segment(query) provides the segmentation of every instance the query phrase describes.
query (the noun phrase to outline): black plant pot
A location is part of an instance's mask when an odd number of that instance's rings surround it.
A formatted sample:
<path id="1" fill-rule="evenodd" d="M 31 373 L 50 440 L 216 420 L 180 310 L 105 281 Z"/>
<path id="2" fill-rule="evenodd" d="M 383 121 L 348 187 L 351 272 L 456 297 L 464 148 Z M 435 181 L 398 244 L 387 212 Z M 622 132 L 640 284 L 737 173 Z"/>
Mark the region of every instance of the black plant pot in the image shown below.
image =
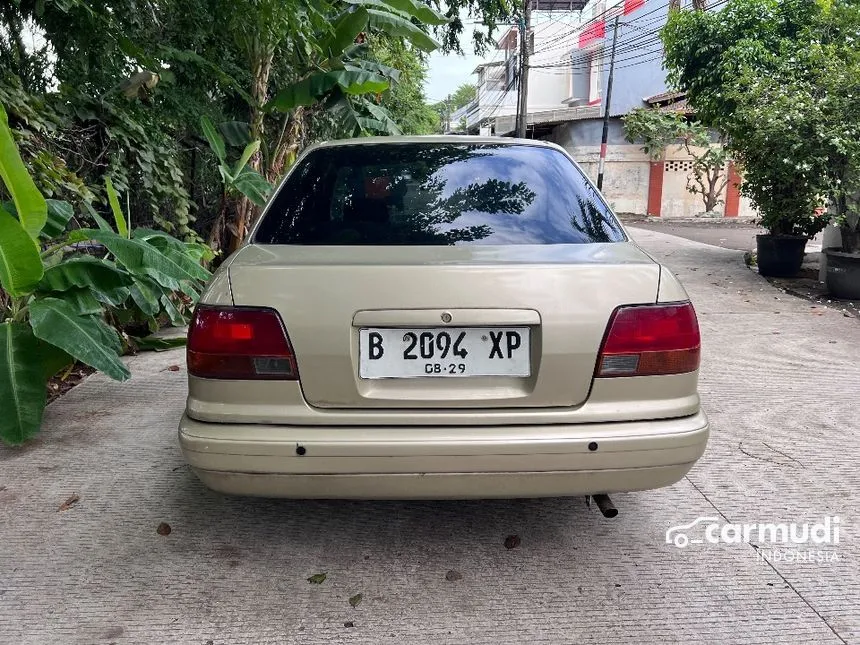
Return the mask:
<path id="1" fill-rule="evenodd" d="M 799 271 L 803 262 L 806 244 L 809 239 L 805 236 L 764 234 L 757 236 L 757 262 L 759 274 L 768 277 L 794 277 Z"/>
<path id="2" fill-rule="evenodd" d="M 860 300 L 860 253 L 850 253 L 842 252 L 840 248 L 830 248 L 823 251 L 827 258 L 825 281 L 826 286 L 830 294 L 837 298 L 852 300 Z"/>

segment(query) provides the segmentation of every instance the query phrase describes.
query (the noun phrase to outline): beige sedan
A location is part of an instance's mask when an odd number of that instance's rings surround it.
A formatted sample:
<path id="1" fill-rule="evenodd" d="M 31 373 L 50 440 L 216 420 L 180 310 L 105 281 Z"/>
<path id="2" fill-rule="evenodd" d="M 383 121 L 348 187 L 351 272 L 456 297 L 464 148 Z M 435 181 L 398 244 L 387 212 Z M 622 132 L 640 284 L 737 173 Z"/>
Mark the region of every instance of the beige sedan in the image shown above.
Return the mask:
<path id="1" fill-rule="evenodd" d="M 562 148 L 543 142 L 471 137 L 418 137 L 339 141 L 309 148 L 282 183 L 245 244 L 219 268 L 196 309 L 188 340 L 189 396 L 178 434 L 183 454 L 199 478 L 213 490 L 242 495 L 337 498 L 447 498 L 594 495 L 665 487 L 681 479 L 705 451 L 709 426 L 697 395 L 700 337 L 695 311 L 679 281 L 632 242 L 597 190 Z"/>

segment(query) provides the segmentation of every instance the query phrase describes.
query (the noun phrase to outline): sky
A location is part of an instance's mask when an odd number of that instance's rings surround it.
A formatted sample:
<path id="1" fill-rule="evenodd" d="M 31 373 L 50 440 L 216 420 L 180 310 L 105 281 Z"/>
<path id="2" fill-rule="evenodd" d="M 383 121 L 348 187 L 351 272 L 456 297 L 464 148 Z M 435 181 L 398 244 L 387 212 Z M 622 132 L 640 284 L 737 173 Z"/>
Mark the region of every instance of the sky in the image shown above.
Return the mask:
<path id="1" fill-rule="evenodd" d="M 437 52 L 431 54 L 428 61 L 429 67 L 428 79 L 425 85 L 425 92 L 428 102 L 432 104 L 442 100 L 449 94 L 453 93 L 460 84 L 467 83 L 475 83 L 476 79 L 471 73 L 483 58 L 473 54 L 463 38 L 465 56 L 454 54 L 443 55 Z"/>
<path id="2" fill-rule="evenodd" d="M 473 55 L 473 35 L 477 22 L 465 12 L 461 12 L 461 19 L 465 25 L 460 39 L 465 55 L 451 54 L 445 55 L 437 51 L 430 55 L 428 61 L 429 71 L 425 87 L 425 94 L 429 103 L 436 103 L 455 91 L 457 87 L 464 83 L 475 83 L 477 78 L 471 73 L 480 62 L 493 60 L 495 51 L 491 50 L 484 56 Z M 545 11 L 532 13 L 532 24 L 548 19 L 553 21 L 576 22 L 580 21 L 580 14 L 560 11 L 551 13 Z M 507 29 L 504 25 L 500 25 L 493 38 L 501 37 Z"/>
<path id="3" fill-rule="evenodd" d="M 461 35 L 461 46 L 466 55 L 460 55 L 453 53 L 445 55 L 437 51 L 431 54 L 428 61 L 429 71 L 425 87 L 425 94 L 429 103 L 434 103 L 442 100 L 449 94 L 453 93 L 462 83 L 476 83 L 476 78 L 471 73 L 485 57 L 473 55 L 473 35 L 475 27 L 474 20 L 469 18 L 464 11 L 460 16 L 465 26 Z"/>

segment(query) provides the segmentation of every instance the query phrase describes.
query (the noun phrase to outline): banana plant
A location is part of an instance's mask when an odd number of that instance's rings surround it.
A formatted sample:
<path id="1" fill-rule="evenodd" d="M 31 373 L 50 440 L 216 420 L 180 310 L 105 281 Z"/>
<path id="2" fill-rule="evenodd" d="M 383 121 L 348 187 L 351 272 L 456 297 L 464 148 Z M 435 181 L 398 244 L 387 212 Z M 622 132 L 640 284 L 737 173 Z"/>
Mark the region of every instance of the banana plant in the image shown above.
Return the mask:
<path id="1" fill-rule="evenodd" d="M 238 193 L 247 197 L 258 206 L 264 206 L 268 197 L 272 190 L 272 185 L 258 172 L 248 165 L 250 160 L 260 147 L 260 140 L 249 141 L 239 158 L 232 166 L 227 162 L 225 141 L 211 120 L 205 114 L 201 119 L 201 128 L 211 149 L 218 159 L 218 168 L 226 193 Z"/>
<path id="2" fill-rule="evenodd" d="M 386 134 L 400 134 L 400 130 L 386 110 L 366 97 L 382 93 L 399 80 L 400 70 L 364 58 L 367 47 L 361 43 L 363 34 L 367 32 L 383 32 L 392 36 L 403 38 L 422 51 L 429 53 L 441 46 L 414 21 L 430 26 L 439 26 L 450 22 L 447 17 L 419 0 L 346 0 L 347 8 L 333 19 L 331 32 L 322 39 L 321 51 L 324 58 L 308 73 L 293 83 L 281 89 L 265 106 L 266 111 L 289 112 L 297 108 L 321 104 L 342 123 L 345 131 L 355 135 L 376 132 Z"/>
<path id="3" fill-rule="evenodd" d="M 11 200 L 0 205 L 0 399 L 3 403 L 3 413 L 0 417 L 0 440 L 15 446 L 38 433 L 46 400 L 46 380 L 76 360 L 96 368 L 116 380 L 126 380 L 131 374 L 120 358 L 123 351 L 123 338 L 111 324 L 119 313 L 138 308 L 150 317 L 167 316 L 177 325 L 185 320 L 175 303 L 179 295 L 194 301 L 209 273 L 200 263 L 208 249 L 198 244 L 186 244 L 162 232 L 145 229 L 130 230 L 110 180 L 105 183 L 116 229 L 93 211 L 98 228 L 66 230 L 74 210 L 67 203 L 46 201 L 32 180 L 14 143 L 4 108 L 0 104 L 0 175 Z M 80 250 L 76 243 L 95 242 L 104 250 L 97 257 Z"/>

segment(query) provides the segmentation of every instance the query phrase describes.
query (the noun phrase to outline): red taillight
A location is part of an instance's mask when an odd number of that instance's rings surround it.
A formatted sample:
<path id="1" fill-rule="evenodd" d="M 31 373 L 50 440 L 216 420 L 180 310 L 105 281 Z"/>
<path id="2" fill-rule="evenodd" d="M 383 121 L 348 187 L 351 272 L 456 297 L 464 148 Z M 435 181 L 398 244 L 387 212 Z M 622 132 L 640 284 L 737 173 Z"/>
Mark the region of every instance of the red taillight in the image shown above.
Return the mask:
<path id="1" fill-rule="evenodd" d="M 187 349 L 187 362 L 189 373 L 199 377 L 218 379 L 268 379 L 297 380 L 298 374 L 295 357 L 279 314 L 275 310 L 266 308 L 218 307 L 199 305 L 196 310 L 189 327 Z"/>
<path id="2" fill-rule="evenodd" d="M 596 377 L 661 375 L 685 373 L 694 371 L 699 367 L 700 347 L 700 336 L 696 313 L 691 303 L 687 302 L 663 305 L 623 306 L 615 310 L 610 320 L 597 365 Z"/>

